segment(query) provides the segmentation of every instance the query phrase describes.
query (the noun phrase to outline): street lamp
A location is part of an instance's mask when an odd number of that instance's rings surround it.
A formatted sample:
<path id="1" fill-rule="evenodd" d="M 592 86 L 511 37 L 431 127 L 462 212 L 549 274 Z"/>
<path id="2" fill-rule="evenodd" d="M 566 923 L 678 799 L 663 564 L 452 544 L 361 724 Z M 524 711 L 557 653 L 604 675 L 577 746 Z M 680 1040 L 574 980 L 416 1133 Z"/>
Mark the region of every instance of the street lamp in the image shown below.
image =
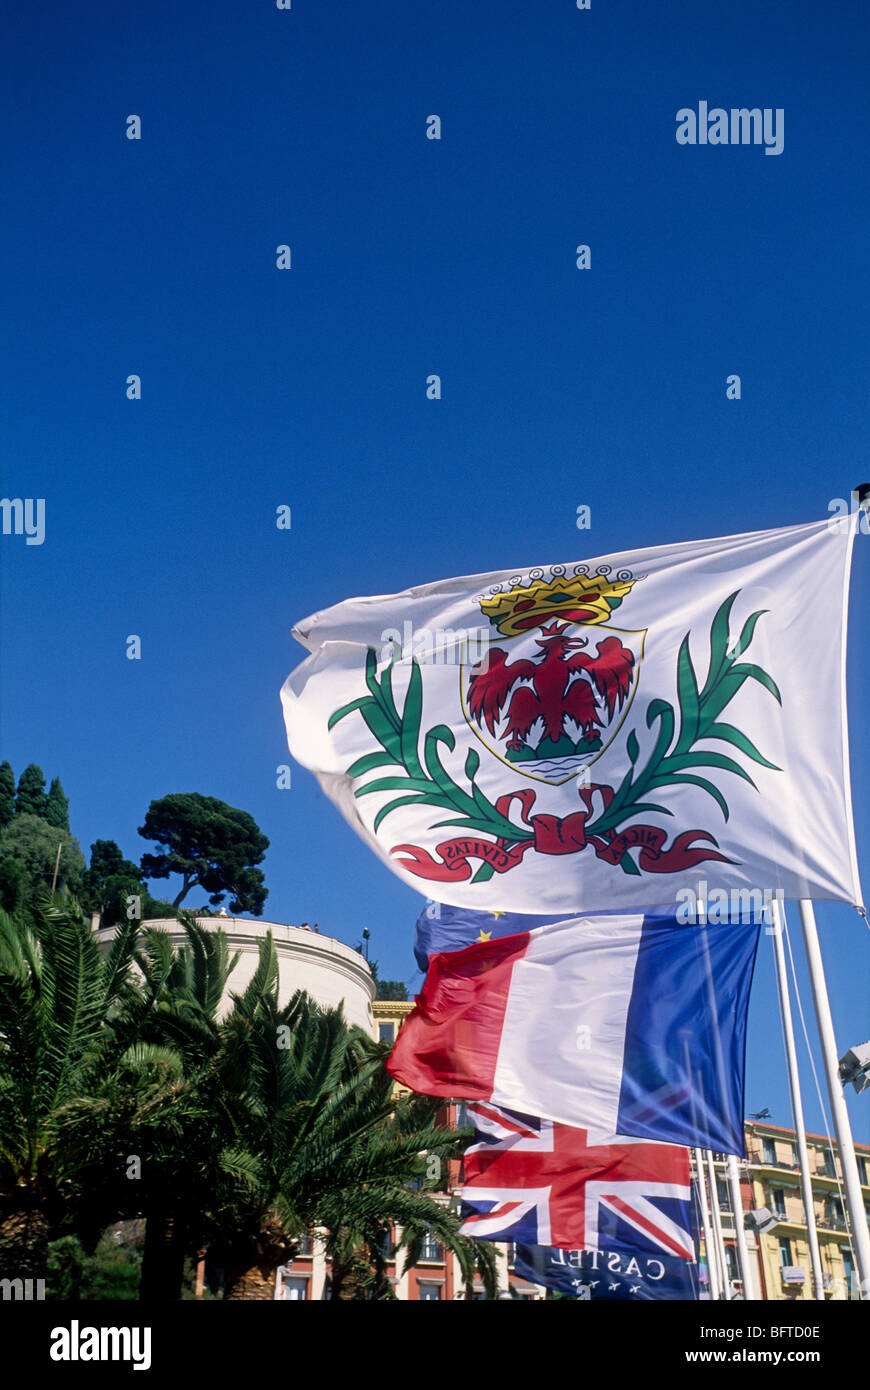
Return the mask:
<path id="1" fill-rule="evenodd" d="M 744 1214 L 744 1227 L 755 1232 L 758 1237 L 780 1224 L 781 1218 L 775 1215 L 767 1208 L 750 1210 Z"/>
<path id="2" fill-rule="evenodd" d="M 839 1075 L 844 1084 L 850 1082 L 859 1094 L 870 1086 L 870 1040 L 868 1042 L 849 1049 L 839 1061 Z"/>

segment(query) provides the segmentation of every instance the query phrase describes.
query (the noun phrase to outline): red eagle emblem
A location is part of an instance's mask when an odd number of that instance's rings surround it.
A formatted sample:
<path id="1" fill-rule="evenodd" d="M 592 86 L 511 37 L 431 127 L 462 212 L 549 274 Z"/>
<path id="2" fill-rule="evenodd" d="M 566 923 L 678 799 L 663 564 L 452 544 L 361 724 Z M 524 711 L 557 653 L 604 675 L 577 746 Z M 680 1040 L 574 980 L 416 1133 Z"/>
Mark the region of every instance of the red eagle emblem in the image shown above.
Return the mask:
<path id="1" fill-rule="evenodd" d="M 569 627 L 555 622 L 542 628 L 537 644 L 542 655 L 508 662 L 505 649 L 491 648 L 487 660 L 476 665 L 470 676 L 468 702 L 470 715 L 481 726 L 484 722 L 492 736 L 506 708 L 507 726 L 501 737 L 507 739 L 507 756 L 540 758 L 594 751 L 602 745 L 597 731 L 611 721 L 615 711 L 621 710 L 631 690 L 635 656 L 616 636 L 608 636 L 598 643 L 594 657 L 582 649 L 588 647 L 589 638 L 565 636 Z M 543 720 L 543 732 L 535 750 L 527 742 L 531 728 L 539 720 Z M 581 735 L 575 744 L 566 730 L 565 721 L 571 719 L 578 727 Z"/>

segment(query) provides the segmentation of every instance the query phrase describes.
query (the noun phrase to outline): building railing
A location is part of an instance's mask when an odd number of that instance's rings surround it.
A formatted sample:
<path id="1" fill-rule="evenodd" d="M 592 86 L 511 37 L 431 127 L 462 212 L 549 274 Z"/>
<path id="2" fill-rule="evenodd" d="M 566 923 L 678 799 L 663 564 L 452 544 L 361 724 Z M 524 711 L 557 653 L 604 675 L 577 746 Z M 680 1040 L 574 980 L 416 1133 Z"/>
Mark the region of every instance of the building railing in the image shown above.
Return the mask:
<path id="1" fill-rule="evenodd" d="M 817 1218 L 818 1224 L 826 1229 L 838 1231 L 847 1231 L 847 1223 L 844 1216 L 840 1215 L 833 1215 L 823 1214 Z"/>
<path id="2" fill-rule="evenodd" d="M 776 1158 L 771 1160 L 765 1157 L 763 1153 L 751 1148 L 748 1150 L 747 1162 L 752 1165 L 792 1172 L 798 1172 L 801 1166 L 796 1162 L 783 1160 Z"/>

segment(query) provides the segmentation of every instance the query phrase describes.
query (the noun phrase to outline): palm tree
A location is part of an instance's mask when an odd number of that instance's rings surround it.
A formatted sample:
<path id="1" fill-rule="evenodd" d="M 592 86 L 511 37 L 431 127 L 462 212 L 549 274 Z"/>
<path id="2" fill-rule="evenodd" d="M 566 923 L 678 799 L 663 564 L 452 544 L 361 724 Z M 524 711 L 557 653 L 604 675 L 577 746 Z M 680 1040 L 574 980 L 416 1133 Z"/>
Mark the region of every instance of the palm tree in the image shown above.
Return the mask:
<path id="1" fill-rule="evenodd" d="M 226 1297 L 271 1296 L 274 1269 L 294 1251 L 294 1233 L 314 1226 L 327 1229 L 327 1251 L 333 1263 L 333 1298 L 389 1296 L 382 1242 L 392 1224 L 402 1226 L 407 1263 L 416 1261 L 419 1242 L 427 1230 L 459 1256 L 465 1270 L 484 1257 L 458 1235 L 458 1217 L 434 1195 L 424 1156 L 457 1157 L 469 1137 L 436 1124 L 437 1103 L 417 1096 L 396 1102 L 383 1062 L 388 1049 L 347 1026 L 340 1009 L 321 1008 L 301 992 L 279 1007 L 277 957 L 270 935 L 261 945 L 258 967 L 246 990 L 232 996 L 230 1012 L 219 1016 L 233 967 L 223 932 L 204 930 L 182 913 L 187 943 L 178 951 L 159 929 L 140 935 L 135 922 L 122 925 L 105 960 L 86 919 L 73 899 L 54 898 L 41 905 L 34 927 L 0 913 L 0 1269 L 5 1277 L 41 1276 L 50 1239 L 73 1230 L 92 1246 L 113 1220 L 145 1216 L 146 1230 L 140 1297 L 148 1301 L 180 1298 L 184 1262 L 208 1246 L 212 1260 L 224 1267 Z"/>
<path id="2" fill-rule="evenodd" d="M 244 992 L 232 995 L 232 1010 L 218 1023 L 215 1013 L 226 981 L 220 969 L 210 976 L 208 962 L 231 970 L 217 933 L 206 932 L 187 920 L 189 951 L 181 972 L 159 962 L 156 941 L 146 967 L 157 1006 L 150 1011 L 149 1040 L 174 1048 L 196 1070 L 192 1080 L 211 1125 L 204 1148 L 219 1170 L 208 1173 L 198 1203 L 191 1192 L 179 1209 L 200 1212 L 195 1232 L 187 1221 L 187 1254 L 208 1244 L 211 1264 L 222 1269 L 225 1298 L 272 1298 L 275 1267 L 294 1255 L 294 1233 L 317 1227 L 326 1230 L 326 1253 L 332 1264 L 332 1299 L 385 1296 L 383 1241 L 392 1224 L 402 1226 L 408 1260 L 417 1261 L 415 1240 L 430 1231 L 468 1267 L 478 1244 L 458 1236 L 458 1216 L 433 1195 L 439 1184 L 426 1176 L 433 1154 L 444 1166 L 465 1149 L 471 1131 L 457 1132 L 436 1124 L 439 1101 L 415 1096 L 397 1100 L 383 1063 L 389 1050 L 346 1024 L 341 1009 L 323 1008 L 299 991 L 283 1007 L 278 1004 L 278 960 L 270 934 L 260 945 L 258 967 Z M 187 1180 L 199 1175 L 196 1143 L 185 1150 Z M 475 1256 L 489 1287 L 494 1283 L 485 1251 Z M 166 996 L 154 984 L 165 980 Z"/>
<path id="3" fill-rule="evenodd" d="M 235 1096 L 227 1092 L 223 1076 L 225 1037 L 217 1015 L 238 956 L 230 958 L 225 934 L 201 929 L 192 914 L 179 912 L 186 933 L 186 945 L 176 950 L 165 931 L 150 929 L 133 955 L 142 980 L 115 1026 L 126 1047 L 124 1058 L 144 1069 L 162 1068 L 164 1091 L 155 1090 L 148 1107 L 129 1108 L 123 1117 L 111 1111 L 118 1077 L 107 1077 L 104 1086 L 80 1101 L 77 1116 L 91 1114 L 91 1167 L 94 1178 L 120 1148 L 141 1158 L 141 1175 L 125 1194 L 125 1215 L 140 1214 L 147 1220 L 139 1298 L 147 1302 L 179 1299 L 185 1261 L 223 1228 L 228 1216 L 237 1217 L 250 1188 L 258 1186 L 258 1155 L 239 1146 Z M 95 1129 L 104 1142 L 93 1139 Z"/>
<path id="4" fill-rule="evenodd" d="M 165 934 L 150 934 L 140 951 L 136 923 L 122 925 L 105 960 L 87 920 L 74 899 L 57 897 L 41 902 L 33 925 L 0 912 L 0 1271 L 15 1278 L 44 1275 L 49 1240 L 72 1229 L 93 1245 L 108 1224 L 123 1217 L 148 1215 L 143 1281 L 146 1298 L 176 1283 L 178 1296 L 184 1257 L 202 1227 L 202 1188 L 211 1183 L 217 1200 L 226 1202 L 238 1180 L 238 1161 L 225 1145 L 214 1148 L 215 1129 L 206 1079 L 221 1046 L 214 1015 L 230 969 L 224 937 L 212 938 L 191 926 L 186 950 L 174 953 Z"/>
<path id="5" fill-rule="evenodd" d="M 332 1263 L 332 1298 L 342 1298 L 348 1288 L 358 1289 L 360 1269 L 368 1289 L 383 1289 L 383 1238 L 392 1222 L 412 1231 L 431 1227 L 448 1246 L 456 1237 L 456 1218 L 429 1194 L 435 1184 L 425 1180 L 424 1154 L 436 1153 L 445 1160 L 463 1150 L 468 1139 L 434 1123 L 439 1103 L 418 1097 L 397 1103 L 383 1063 L 389 1049 L 346 1025 L 340 1009 L 324 1009 L 299 992 L 283 1008 L 278 1005 L 277 960 L 270 937 L 262 944 L 258 970 L 243 995 L 234 996 L 234 1009 L 224 1023 L 226 1064 L 220 1071 L 225 1094 L 234 1097 L 241 1152 L 257 1153 L 260 1161 L 249 1188 L 250 1203 L 242 1221 L 218 1248 L 224 1269 L 225 1297 L 271 1296 L 277 1254 L 292 1255 L 291 1233 L 316 1227 L 327 1229 L 326 1252 Z"/>
<path id="6" fill-rule="evenodd" d="M 44 1274 L 47 1244 L 63 1220 L 73 1187 L 76 1168 L 74 1127 L 64 1123 L 67 1107 L 94 1085 L 98 1077 L 114 1068 L 123 1049 L 105 1020 L 114 1012 L 124 1008 L 128 998 L 127 970 L 132 948 L 131 932 L 121 930 L 106 961 L 102 957 L 88 923 L 74 899 L 54 896 L 41 902 L 33 924 L 0 911 L 0 1269 L 22 1277 Z"/>

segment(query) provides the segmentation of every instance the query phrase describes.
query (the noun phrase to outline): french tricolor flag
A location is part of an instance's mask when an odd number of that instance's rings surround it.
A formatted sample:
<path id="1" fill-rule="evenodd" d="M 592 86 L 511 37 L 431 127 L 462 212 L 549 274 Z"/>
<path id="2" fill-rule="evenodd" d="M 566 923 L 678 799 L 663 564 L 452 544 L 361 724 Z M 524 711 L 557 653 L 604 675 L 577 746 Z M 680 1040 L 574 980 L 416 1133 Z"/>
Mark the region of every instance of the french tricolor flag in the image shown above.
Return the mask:
<path id="1" fill-rule="evenodd" d="M 747 1008 L 760 927 L 739 923 L 687 925 L 662 912 L 575 918 L 433 956 L 423 988 L 386 1065 L 396 1080 L 420 1093 L 450 1098 L 481 1100 L 585 1129 L 591 1146 L 630 1136 L 744 1155 L 743 1104 Z"/>

